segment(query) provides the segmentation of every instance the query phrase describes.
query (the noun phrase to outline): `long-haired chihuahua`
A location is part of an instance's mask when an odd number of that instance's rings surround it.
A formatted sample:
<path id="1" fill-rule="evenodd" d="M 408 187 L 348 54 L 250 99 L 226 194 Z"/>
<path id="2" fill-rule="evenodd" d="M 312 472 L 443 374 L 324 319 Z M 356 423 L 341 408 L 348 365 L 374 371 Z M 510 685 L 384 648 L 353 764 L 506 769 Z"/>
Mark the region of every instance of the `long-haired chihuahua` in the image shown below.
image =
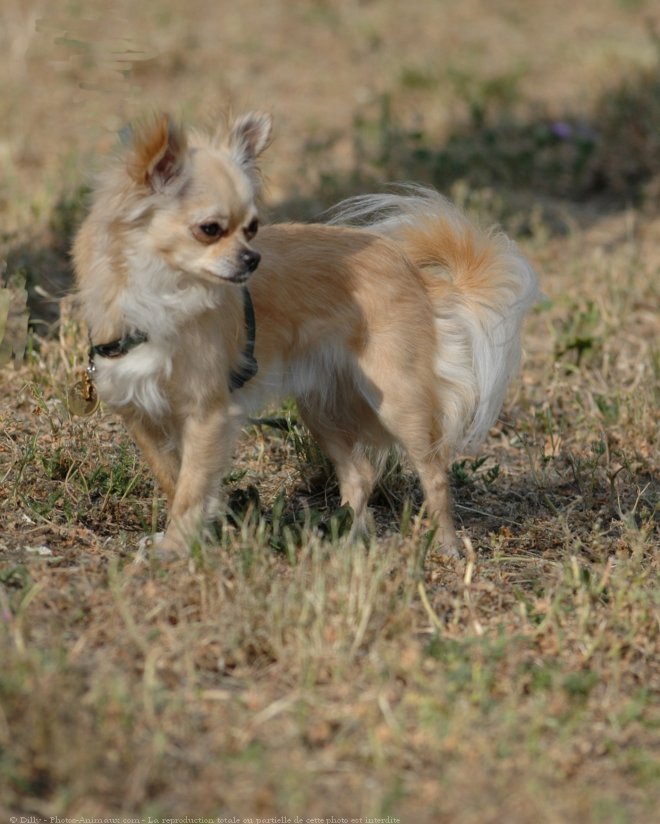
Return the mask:
<path id="1" fill-rule="evenodd" d="M 409 186 L 387 194 L 359 196 L 340 204 L 327 224 L 286 223 L 259 227 L 257 204 L 261 183 L 256 161 L 271 139 L 271 119 L 265 114 L 251 113 L 237 119 L 225 133 L 206 135 L 184 130 L 165 114 L 135 125 L 119 155 L 99 177 L 89 214 L 75 239 L 74 257 L 81 308 L 91 336 L 90 367 L 99 398 L 120 414 L 169 500 L 169 522 L 158 546 L 165 552 L 181 551 L 222 509 L 221 488 L 241 422 L 272 397 L 293 396 L 304 422 L 334 465 L 343 503 L 353 508 L 355 534 L 366 528 L 367 504 L 385 454 L 394 444 L 402 447 L 420 478 L 428 516 L 436 527 L 439 544 L 452 554 L 457 547 L 447 473 L 448 464 L 457 451 L 478 445 L 498 416 L 508 384 L 519 363 L 521 324 L 539 294 L 535 273 L 513 243 L 501 233 L 481 231 L 433 189 Z"/>

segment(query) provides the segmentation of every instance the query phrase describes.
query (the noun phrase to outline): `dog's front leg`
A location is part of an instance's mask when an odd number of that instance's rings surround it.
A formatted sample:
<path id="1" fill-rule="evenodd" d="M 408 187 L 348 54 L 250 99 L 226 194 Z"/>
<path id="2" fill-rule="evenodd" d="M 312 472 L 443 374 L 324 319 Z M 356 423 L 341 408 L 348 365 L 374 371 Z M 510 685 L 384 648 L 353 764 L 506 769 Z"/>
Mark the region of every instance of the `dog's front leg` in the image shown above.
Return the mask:
<path id="1" fill-rule="evenodd" d="M 174 497 L 177 479 L 179 475 L 180 462 L 176 446 L 168 436 L 164 428 L 158 426 L 145 417 L 137 413 L 127 412 L 124 416 L 125 423 L 132 437 L 151 469 L 158 483 L 168 499 L 168 504 L 172 504 Z"/>
<path id="2" fill-rule="evenodd" d="M 181 464 L 170 512 L 170 521 L 166 532 L 158 548 L 166 552 L 183 550 L 195 537 L 199 536 L 206 523 L 215 516 L 220 505 L 220 494 L 223 475 L 228 466 L 240 419 L 233 410 L 224 407 L 188 417 L 183 426 L 181 449 Z"/>

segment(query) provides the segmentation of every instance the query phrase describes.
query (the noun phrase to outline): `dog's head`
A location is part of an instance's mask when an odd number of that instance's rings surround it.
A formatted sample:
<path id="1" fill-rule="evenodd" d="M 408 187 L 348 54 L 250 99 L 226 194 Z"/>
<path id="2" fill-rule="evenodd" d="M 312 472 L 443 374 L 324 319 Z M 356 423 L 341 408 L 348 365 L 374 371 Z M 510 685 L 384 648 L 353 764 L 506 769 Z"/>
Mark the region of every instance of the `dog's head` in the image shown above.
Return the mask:
<path id="1" fill-rule="evenodd" d="M 209 138 L 195 134 L 188 135 L 166 115 L 160 115 L 138 125 L 130 132 L 126 170 L 138 196 L 140 223 L 149 251 L 164 259 L 169 266 L 190 276 L 214 283 L 221 281 L 240 283 L 246 280 L 259 264 L 260 257 L 250 244 L 257 231 L 258 219 L 256 202 L 259 191 L 259 176 L 255 161 L 270 141 L 271 119 L 267 114 L 249 113 L 235 121 L 225 137 L 218 135 Z"/>

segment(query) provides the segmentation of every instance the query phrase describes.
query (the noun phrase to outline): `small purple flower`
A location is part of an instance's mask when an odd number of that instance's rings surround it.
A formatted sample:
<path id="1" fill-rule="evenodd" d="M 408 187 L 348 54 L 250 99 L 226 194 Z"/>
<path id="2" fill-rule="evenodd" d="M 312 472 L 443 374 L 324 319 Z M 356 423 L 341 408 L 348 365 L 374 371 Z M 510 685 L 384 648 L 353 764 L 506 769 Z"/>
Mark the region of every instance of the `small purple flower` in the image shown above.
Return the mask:
<path id="1" fill-rule="evenodd" d="M 569 140 L 573 134 L 573 127 L 567 121 L 556 121 L 550 125 L 550 131 L 554 136 L 560 140 Z"/>

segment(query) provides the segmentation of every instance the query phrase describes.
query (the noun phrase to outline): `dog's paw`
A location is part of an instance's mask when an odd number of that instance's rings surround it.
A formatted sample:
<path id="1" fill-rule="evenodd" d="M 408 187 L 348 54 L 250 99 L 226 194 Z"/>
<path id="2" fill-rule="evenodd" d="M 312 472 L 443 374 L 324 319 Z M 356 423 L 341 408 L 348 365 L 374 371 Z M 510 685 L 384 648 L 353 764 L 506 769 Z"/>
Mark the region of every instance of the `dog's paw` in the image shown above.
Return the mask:
<path id="1" fill-rule="evenodd" d="M 458 536 L 454 529 L 450 528 L 439 528 L 435 537 L 435 550 L 441 555 L 449 559 L 459 559 L 463 557 L 463 548 Z"/>
<path id="2" fill-rule="evenodd" d="M 134 560 L 137 563 L 146 563 L 153 559 L 163 562 L 169 562 L 182 557 L 183 553 L 180 546 L 163 532 L 160 532 L 142 537 L 138 543 L 138 548 Z"/>

